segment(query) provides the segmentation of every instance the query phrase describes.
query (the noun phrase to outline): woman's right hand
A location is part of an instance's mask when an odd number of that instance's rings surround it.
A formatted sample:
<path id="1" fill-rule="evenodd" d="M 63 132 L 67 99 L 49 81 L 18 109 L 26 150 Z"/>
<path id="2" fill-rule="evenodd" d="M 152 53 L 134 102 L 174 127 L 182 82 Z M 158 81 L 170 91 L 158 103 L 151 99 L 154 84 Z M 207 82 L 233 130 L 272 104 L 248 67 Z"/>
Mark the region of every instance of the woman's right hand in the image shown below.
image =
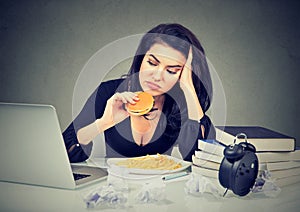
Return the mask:
<path id="1" fill-rule="evenodd" d="M 129 113 L 124 109 L 123 104 L 129 103 L 134 104 L 138 99 L 138 97 L 136 93 L 130 92 L 123 92 L 121 93 L 116 93 L 109 99 L 108 100 L 102 118 L 101 117 L 105 129 L 102 129 L 103 131 L 117 124 L 122 121 L 129 116 Z"/>
<path id="2" fill-rule="evenodd" d="M 104 131 L 109 128 L 114 126 L 129 116 L 128 112 L 124 109 L 123 104 L 129 103 L 134 104 L 138 99 L 137 94 L 136 94 L 132 92 L 124 92 L 122 93 L 115 93 L 107 102 L 106 107 L 103 114 L 101 118 L 98 119 L 94 122 L 78 130 L 77 134 L 77 138 L 80 144 L 85 144 L 85 145 L 91 142 L 99 133 Z"/>

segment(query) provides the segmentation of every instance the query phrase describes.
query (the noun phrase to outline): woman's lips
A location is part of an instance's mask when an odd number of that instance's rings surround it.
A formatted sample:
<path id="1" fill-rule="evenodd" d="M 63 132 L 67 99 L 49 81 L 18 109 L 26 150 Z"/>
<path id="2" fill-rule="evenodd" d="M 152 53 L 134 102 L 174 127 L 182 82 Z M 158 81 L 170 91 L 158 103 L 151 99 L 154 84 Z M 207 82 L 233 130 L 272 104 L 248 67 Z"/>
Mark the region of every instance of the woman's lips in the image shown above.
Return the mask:
<path id="1" fill-rule="evenodd" d="M 146 83 L 149 88 L 153 90 L 157 90 L 161 88 L 160 86 L 154 83 L 147 81 L 146 82 Z"/>

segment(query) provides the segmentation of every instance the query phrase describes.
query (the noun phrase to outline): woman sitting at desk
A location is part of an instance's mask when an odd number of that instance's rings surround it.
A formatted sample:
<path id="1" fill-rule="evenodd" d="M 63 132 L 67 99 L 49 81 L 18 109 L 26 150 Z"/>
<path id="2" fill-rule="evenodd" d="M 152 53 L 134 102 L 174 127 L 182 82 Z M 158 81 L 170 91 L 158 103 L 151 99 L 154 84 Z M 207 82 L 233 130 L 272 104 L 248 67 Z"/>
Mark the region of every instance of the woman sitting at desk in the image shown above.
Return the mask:
<path id="1" fill-rule="evenodd" d="M 191 161 L 191 157 L 197 147 L 197 139 L 203 139 L 214 136 L 215 131 L 209 118 L 205 113 L 210 106 L 212 95 L 212 83 L 204 51 L 199 41 L 191 31 L 179 24 L 159 24 L 143 36 L 137 50 L 130 69 L 126 77 L 101 83 L 87 101 L 79 114 L 63 133 L 65 143 L 69 158 L 71 162 L 78 162 L 86 160 L 89 156 L 88 151 L 82 150 L 91 148 L 93 139 L 100 133 L 104 132 L 105 137 L 106 157 L 128 157 L 143 156 L 149 154 L 171 154 L 174 145 L 178 145 L 181 154 L 184 160 Z M 136 92 L 144 91 L 154 96 L 154 106 L 150 112 L 142 116 L 130 115 L 124 105 L 129 104 L 134 104 L 139 101 Z"/>

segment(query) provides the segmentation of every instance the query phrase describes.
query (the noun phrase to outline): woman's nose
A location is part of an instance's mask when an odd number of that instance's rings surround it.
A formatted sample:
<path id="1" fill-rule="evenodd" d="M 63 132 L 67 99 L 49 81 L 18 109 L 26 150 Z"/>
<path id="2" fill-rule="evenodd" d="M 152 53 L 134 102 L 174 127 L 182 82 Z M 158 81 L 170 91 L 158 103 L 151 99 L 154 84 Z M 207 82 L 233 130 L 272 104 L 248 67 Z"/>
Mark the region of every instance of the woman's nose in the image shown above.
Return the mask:
<path id="1" fill-rule="evenodd" d="M 156 81 L 160 81 L 162 79 L 163 69 L 164 68 L 159 68 L 154 71 L 153 72 L 153 79 Z"/>

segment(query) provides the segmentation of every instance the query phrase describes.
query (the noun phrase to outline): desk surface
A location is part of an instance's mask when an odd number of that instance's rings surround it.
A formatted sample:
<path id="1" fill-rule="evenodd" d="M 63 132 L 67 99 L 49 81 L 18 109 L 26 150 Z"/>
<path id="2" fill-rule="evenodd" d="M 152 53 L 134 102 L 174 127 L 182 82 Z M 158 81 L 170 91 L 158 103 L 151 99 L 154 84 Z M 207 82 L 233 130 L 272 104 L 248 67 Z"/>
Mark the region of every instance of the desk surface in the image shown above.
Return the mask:
<path id="1" fill-rule="evenodd" d="M 186 194 L 184 190 L 185 185 L 187 178 L 178 181 L 166 183 L 166 199 L 159 203 L 155 204 L 137 204 L 129 201 L 130 195 L 139 190 L 138 186 L 129 192 L 128 205 L 122 210 L 117 210 L 109 208 L 101 208 L 101 211 L 141 211 L 145 212 L 150 211 L 170 211 L 174 212 L 201 211 L 220 211 L 224 212 L 229 211 L 257 212 L 264 211 L 287 211 L 298 211 L 300 206 L 300 183 L 283 187 L 281 193 L 275 198 L 245 196 L 247 197 L 240 197 L 232 196 L 218 199 L 210 195 L 194 196 Z M 3 182 L 0 182 L 0 211 L 84 211 L 88 210 L 83 199 L 84 194 L 93 189 L 106 185 L 107 181 L 103 181 L 78 190 L 67 190 L 20 184 Z"/>

